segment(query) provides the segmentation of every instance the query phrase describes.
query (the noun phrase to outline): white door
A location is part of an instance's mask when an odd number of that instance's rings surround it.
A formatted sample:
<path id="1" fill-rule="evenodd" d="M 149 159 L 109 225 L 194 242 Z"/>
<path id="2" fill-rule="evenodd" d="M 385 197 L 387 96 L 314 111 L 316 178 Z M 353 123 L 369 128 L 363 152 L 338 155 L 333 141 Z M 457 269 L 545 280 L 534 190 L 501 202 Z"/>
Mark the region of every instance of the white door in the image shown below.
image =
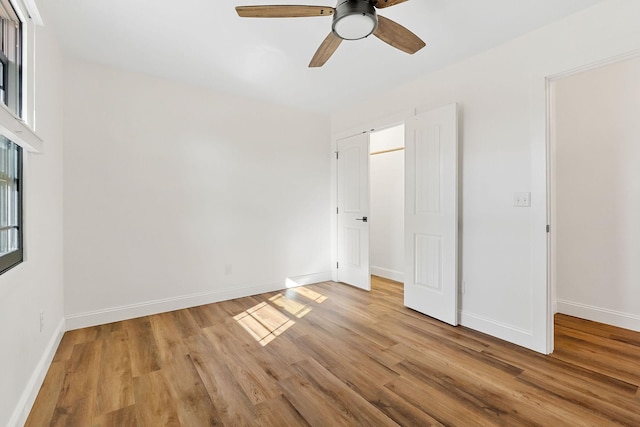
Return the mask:
<path id="1" fill-rule="evenodd" d="M 337 187 L 338 203 L 337 209 L 338 221 L 338 247 L 337 251 L 338 261 L 337 277 L 339 281 L 367 290 L 371 288 L 370 279 L 369 252 L 369 134 L 362 134 L 339 140 L 337 146 Z"/>
<path id="2" fill-rule="evenodd" d="M 406 122 L 405 173 L 405 270 L 404 303 L 408 307 L 452 325 L 458 324 L 457 247 L 458 214 L 457 209 L 457 106 L 455 104 L 430 111 L 410 119 Z"/>

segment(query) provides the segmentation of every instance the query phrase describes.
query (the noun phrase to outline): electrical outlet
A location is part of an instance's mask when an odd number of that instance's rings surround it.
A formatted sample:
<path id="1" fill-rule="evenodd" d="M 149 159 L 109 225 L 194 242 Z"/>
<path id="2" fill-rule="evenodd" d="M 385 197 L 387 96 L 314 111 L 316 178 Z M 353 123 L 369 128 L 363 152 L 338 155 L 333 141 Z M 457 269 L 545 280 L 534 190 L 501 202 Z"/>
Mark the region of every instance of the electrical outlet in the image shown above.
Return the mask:
<path id="1" fill-rule="evenodd" d="M 514 206 L 517 207 L 530 207 L 531 205 L 531 193 L 529 192 L 521 192 L 517 193 L 514 193 Z"/>
<path id="2" fill-rule="evenodd" d="M 44 329 L 44 312 L 42 309 L 39 314 L 40 323 L 40 331 L 41 333 Z"/>

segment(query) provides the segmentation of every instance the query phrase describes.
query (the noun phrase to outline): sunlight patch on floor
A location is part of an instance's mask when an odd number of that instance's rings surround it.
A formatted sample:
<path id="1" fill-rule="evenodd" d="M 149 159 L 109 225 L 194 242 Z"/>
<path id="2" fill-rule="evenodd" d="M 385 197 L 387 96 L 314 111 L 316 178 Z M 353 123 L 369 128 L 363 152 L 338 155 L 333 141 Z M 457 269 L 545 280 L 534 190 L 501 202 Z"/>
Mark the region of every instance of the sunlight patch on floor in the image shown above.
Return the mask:
<path id="1" fill-rule="evenodd" d="M 317 292 L 305 287 L 299 287 L 295 288 L 291 288 L 290 290 L 298 294 L 318 303 L 323 303 L 327 298 L 327 297 Z"/>
<path id="2" fill-rule="evenodd" d="M 265 302 L 263 302 L 233 317 L 251 336 L 263 346 L 265 346 L 289 328 L 295 324 L 295 322 L 278 310 Z"/>
<path id="3" fill-rule="evenodd" d="M 260 303 L 233 317 L 251 336 L 264 347 L 296 323 L 290 318 L 286 313 L 300 319 L 312 311 L 312 307 L 296 300 L 288 297 L 282 293 L 278 293 L 270 298 L 266 301 Z M 317 292 L 307 288 L 301 287 L 286 289 L 287 294 L 291 291 L 296 293 L 288 295 L 294 297 L 301 295 L 308 299 L 320 304 L 328 298 Z"/>
<path id="4" fill-rule="evenodd" d="M 282 308 L 289 313 L 297 317 L 297 318 L 301 318 L 310 312 L 312 308 L 306 305 L 294 300 L 290 299 L 286 297 L 282 294 L 277 294 L 269 299 L 272 303 Z"/>

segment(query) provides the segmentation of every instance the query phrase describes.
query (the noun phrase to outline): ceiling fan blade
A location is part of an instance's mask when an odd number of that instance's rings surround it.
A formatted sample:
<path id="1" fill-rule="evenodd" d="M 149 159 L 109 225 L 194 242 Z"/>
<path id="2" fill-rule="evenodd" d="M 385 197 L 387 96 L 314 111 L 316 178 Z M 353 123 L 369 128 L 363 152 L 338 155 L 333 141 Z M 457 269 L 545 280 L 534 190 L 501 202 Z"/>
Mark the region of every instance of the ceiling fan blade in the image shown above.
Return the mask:
<path id="1" fill-rule="evenodd" d="M 333 7 L 298 5 L 266 5 L 262 6 L 239 6 L 235 8 L 240 17 L 269 18 L 311 17 L 318 16 L 329 16 L 333 15 L 335 11 Z"/>
<path id="2" fill-rule="evenodd" d="M 409 0 L 377 0 L 377 2 L 373 5 L 377 8 L 384 8 L 396 5 L 407 1 Z"/>
<path id="3" fill-rule="evenodd" d="M 327 61 L 333 54 L 342 42 L 342 39 L 338 37 L 331 32 L 325 39 L 320 46 L 314 55 L 309 65 L 310 68 L 323 66 Z"/>
<path id="4" fill-rule="evenodd" d="M 374 34 L 378 38 L 392 46 L 409 54 L 413 54 L 426 46 L 425 42 L 409 30 L 396 22 L 382 16 L 378 15 L 378 26 Z"/>

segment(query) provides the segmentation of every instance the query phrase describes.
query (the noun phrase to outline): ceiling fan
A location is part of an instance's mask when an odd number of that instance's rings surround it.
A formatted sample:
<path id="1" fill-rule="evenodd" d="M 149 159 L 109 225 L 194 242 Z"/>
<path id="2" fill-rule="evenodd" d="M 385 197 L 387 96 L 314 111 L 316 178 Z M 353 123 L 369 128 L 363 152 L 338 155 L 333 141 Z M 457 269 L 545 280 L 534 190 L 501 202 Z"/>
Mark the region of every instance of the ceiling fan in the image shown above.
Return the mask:
<path id="1" fill-rule="evenodd" d="M 380 9 L 393 6 L 409 0 L 338 0 L 337 7 L 302 5 L 281 5 L 241 6 L 235 7 L 239 17 L 264 18 L 280 18 L 333 16 L 332 30 L 322 43 L 311 60 L 309 67 L 322 67 L 336 50 L 343 40 L 357 40 L 367 37 L 372 34 L 388 44 L 409 54 L 414 54 L 425 46 L 425 42 L 413 33 L 401 25 L 387 18 L 377 15 L 376 9 Z"/>

